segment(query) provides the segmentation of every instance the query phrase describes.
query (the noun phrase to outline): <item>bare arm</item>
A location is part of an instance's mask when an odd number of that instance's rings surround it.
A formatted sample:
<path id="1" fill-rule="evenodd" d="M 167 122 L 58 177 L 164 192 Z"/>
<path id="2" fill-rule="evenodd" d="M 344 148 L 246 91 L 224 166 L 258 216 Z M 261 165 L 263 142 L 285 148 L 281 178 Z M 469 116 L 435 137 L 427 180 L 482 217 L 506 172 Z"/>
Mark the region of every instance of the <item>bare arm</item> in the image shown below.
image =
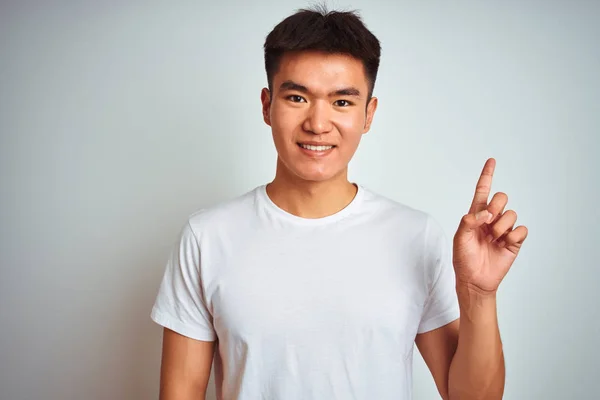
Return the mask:
<path id="1" fill-rule="evenodd" d="M 215 347 L 215 342 L 200 341 L 183 336 L 165 327 L 163 338 L 160 386 L 160 400 L 204 400 L 210 375 Z"/>
<path id="2" fill-rule="evenodd" d="M 415 342 L 417 347 L 432 375 L 441 397 L 445 400 L 449 399 L 448 391 L 449 371 L 452 360 L 455 354 L 458 343 L 459 328 L 460 324 L 458 320 L 456 320 L 447 325 L 431 331 L 417 335 Z"/>
<path id="3" fill-rule="evenodd" d="M 459 290 L 459 302 L 461 309 L 461 318 L 457 349 L 449 369 L 449 399 L 484 399 L 489 400 L 502 399 L 505 380 L 505 369 L 502 345 L 498 326 L 495 296 L 482 296 L 473 292 L 469 293 L 466 289 L 463 291 Z"/>
<path id="4" fill-rule="evenodd" d="M 417 335 L 416 342 L 418 348 L 433 377 L 441 397 L 446 400 L 451 399 L 459 399 L 463 400 L 480 399 L 490 400 L 501 399 L 503 395 L 505 379 L 504 358 L 497 320 L 495 297 L 481 297 L 472 293 L 468 295 L 463 293 L 459 295 L 461 311 L 461 319 L 432 331 Z"/>
<path id="5" fill-rule="evenodd" d="M 450 324 L 435 331 L 425 333 L 416 342 L 432 373 L 440 392 L 445 399 L 473 400 L 478 399 L 492 400 L 501 399 L 504 391 L 505 375 L 504 355 L 498 325 L 496 305 L 496 295 L 499 284 L 505 277 L 519 253 L 528 233 L 526 226 L 514 227 L 517 220 L 516 212 L 512 210 L 504 211 L 509 197 L 503 193 L 496 193 L 488 204 L 491 185 L 496 163 L 494 159 L 487 159 L 478 182 L 469 213 L 463 216 L 454 238 L 452 259 L 456 278 L 456 288 L 460 310 L 460 324 Z"/>

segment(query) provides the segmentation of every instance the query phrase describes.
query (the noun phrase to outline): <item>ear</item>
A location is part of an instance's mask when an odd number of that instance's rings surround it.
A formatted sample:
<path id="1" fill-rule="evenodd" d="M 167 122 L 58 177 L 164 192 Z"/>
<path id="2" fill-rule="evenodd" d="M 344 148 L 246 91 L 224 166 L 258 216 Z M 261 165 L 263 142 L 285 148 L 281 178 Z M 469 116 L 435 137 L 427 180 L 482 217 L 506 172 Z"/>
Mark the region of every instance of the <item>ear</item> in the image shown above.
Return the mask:
<path id="1" fill-rule="evenodd" d="M 268 88 L 263 88 L 261 92 L 262 113 L 264 122 L 268 125 L 271 126 L 270 114 L 271 102 L 271 94 Z"/>
<path id="2" fill-rule="evenodd" d="M 363 134 L 367 133 L 370 129 L 375 112 L 377 108 L 378 103 L 378 99 L 376 97 L 372 97 L 368 105 L 367 104 L 365 127 L 364 125 Z"/>

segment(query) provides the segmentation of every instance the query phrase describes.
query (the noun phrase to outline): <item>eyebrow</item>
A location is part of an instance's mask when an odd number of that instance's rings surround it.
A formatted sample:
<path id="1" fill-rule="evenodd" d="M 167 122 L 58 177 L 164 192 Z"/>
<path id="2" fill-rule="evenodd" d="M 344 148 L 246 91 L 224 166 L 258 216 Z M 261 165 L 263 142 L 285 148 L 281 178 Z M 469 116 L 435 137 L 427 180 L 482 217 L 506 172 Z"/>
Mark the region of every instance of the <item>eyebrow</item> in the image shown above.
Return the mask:
<path id="1" fill-rule="evenodd" d="M 357 88 L 351 87 L 346 87 L 348 88 L 343 88 L 329 93 L 328 95 L 329 97 L 336 96 L 348 96 L 359 97 L 361 96 L 360 92 Z M 310 92 L 307 87 L 289 80 L 284 82 L 280 86 L 280 90 L 293 90 L 304 93 L 309 94 Z"/>

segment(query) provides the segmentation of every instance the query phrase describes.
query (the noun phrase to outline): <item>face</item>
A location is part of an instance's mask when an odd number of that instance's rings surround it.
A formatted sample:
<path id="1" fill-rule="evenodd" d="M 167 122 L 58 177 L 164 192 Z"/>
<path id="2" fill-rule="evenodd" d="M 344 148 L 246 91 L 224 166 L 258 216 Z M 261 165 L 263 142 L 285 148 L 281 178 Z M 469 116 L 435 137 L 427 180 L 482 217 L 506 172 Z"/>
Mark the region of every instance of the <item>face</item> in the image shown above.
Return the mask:
<path id="1" fill-rule="evenodd" d="M 272 94 L 267 88 L 263 89 L 261 96 L 264 120 L 272 129 L 272 134 L 278 155 L 277 176 L 305 181 L 320 182 L 336 179 L 346 179 L 348 164 L 357 149 L 362 135 L 368 132 L 377 104 L 377 99 L 373 97 L 367 106 L 368 81 L 361 61 L 347 55 L 306 52 L 284 53 L 272 83 Z"/>

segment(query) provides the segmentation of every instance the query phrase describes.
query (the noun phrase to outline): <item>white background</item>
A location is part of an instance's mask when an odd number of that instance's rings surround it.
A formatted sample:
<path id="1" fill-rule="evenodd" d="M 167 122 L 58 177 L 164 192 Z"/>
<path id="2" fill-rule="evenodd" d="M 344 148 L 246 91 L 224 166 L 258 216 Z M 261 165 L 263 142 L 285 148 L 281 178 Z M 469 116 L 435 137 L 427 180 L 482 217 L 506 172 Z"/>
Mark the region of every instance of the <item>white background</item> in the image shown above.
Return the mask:
<path id="1" fill-rule="evenodd" d="M 91 2 L 87 1 L 2 1 L 0 7 L 0 263 L 0 399 L 5 400 L 113 399 L 157 399 L 161 330 L 148 317 L 168 254 L 185 219 L 192 211 L 241 194 L 273 178 L 276 157 L 268 127 L 262 122 L 259 95 L 266 82 L 262 50 L 264 38 L 277 22 L 307 3 L 300 1 Z M 530 229 L 530 237 L 499 292 L 499 315 L 507 362 L 506 399 L 596 399 L 600 365 L 598 271 L 600 80 L 600 2 L 590 1 L 474 1 L 357 1 L 328 3 L 335 8 L 359 8 L 368 27 L 382 40 L 382 62 L 374 94 L 381 100 L 372 130 L 365 138 L 351 166 L 351 180 L 437 217 L 450 239 L 462 214 L 467 211 L 478 175 L 487 156 L 498 161 L 493 189 L 509 194 L 509 205 Z M 414 390 L 416 399 L 438 399 L 432 379 L 418 354 L 415 358 Z"/>

